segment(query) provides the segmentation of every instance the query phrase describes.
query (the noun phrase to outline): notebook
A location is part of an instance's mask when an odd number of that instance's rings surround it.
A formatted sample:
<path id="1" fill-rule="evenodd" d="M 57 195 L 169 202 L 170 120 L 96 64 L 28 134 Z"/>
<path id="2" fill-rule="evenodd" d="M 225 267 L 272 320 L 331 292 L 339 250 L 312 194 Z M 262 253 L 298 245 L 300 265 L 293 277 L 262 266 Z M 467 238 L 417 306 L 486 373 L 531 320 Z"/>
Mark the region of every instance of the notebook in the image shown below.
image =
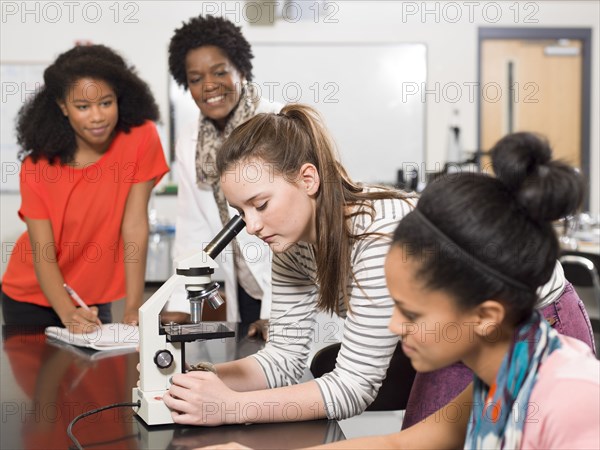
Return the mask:
<path id="1" fill-rule="evenodd" d="M 84 360 L 91 361 L 98 361 L 103 359 L 116 357 L 127 354 L 136 353 L 135 347 L 122 348 L 118 349 L 111 349 L 107 351 L 102 350 L 100 351 L 87 347 L 82 347 L 68 344 L 68 343 L 51 338 L 47 340 L 48 345 L 55 347 L 72 354 Z"/>
<path id="2" fill-rule="evenodd" d="M 139 343 L 139 331 L 137 326 L 120 323 L 108 323 L 98 327 L 94 327 L 84 333 L 73 333 L 65 328 L 53 326 L 45 328 L 45 334 L 51 339 L 53 339 L 76 346 L 88 348 L 99 351 L 112 351 L 128 349 L 135 349 Z"/>

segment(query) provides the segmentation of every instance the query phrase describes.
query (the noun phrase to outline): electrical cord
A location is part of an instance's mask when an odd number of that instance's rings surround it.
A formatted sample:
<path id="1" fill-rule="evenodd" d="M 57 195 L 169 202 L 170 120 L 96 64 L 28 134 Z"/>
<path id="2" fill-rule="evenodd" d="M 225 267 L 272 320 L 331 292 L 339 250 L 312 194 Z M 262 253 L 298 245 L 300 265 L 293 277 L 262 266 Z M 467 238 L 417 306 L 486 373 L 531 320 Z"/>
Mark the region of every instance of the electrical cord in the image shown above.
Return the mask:
<path id="1" fill-rule="evenodd" d="M 77 439 L 72 433 L 72 429 L 76 422 L 83 418 L 100 412 L 108 409 L 120 407 L 140 407 L 142 402 L 138 400 L 137 402 L 129 402 L 117 403 L 109 405 L 86 412 L 79 415 L 73 419 L 70 423 L 67 428 L 67 434 L 75 446 L 79 450 L 84 450 L 83 448 Z"/>

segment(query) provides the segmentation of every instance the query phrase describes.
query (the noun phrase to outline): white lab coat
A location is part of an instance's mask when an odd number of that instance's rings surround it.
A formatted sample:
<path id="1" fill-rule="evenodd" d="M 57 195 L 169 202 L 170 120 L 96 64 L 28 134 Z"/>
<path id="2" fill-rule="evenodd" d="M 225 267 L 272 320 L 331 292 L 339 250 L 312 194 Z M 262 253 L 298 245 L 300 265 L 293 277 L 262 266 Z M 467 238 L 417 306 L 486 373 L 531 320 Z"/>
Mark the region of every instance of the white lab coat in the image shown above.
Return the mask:
<path id="1" fill-rule="evenodd" d="M 223 227 L 221 222 L 217 205 L 215 201 L 212 188 L 209 184 L 198 186 L 195 161 L 199 119 L 197 118 L 182 129 L 181 135 L 177 138 L 175 168 L 178 180 L 178 192 L 175 243 L 173 253 L 174 259 L 200 251 L 214 238 Z M 271 253 L 269 247 L 262 240 L 249 235 L 245 228 L 238 234 L 237 239 L 250 270 L 263 291 L 261 306 L 261 318 L 268 319 L 271 305 Z M 236 322 L 240 321 L 237 300 L 237 280 L 233 262 L 233 253 L 232 246 L 228 245 L 215 260 L 219 266 L 212 279 L 224 281 L 227 304 L 227 321 Z M 189 303 L 186 296 L 185 287 L 175 290 L 166 306 L 166 310 L 189 312 Z M 280 112 L 282 104 L 268 102 L 261 98 L 256 113 L 271 112 Z M 230 217 L 238 213 L 230 207 Z"/>

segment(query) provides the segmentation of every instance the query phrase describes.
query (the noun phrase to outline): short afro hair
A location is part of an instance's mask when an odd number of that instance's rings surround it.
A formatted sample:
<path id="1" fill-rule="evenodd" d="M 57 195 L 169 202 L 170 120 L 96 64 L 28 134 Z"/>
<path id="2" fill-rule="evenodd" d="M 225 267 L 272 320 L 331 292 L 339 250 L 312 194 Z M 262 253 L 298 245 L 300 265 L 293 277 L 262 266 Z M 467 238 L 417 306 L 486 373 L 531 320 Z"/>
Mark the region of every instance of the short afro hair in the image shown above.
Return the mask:
<path id="1" fill-rule="evenodd" d="M 241 74 L 245 77 L 247 81 L 252 81 L 252 61 L 253 56 L 250 45 L 243 35 L 240 28 L 224 18 L 207 15 L 206 17 L 200 16 L 191 19 L 180 28 L 176 29 L 169 46 L 169 71 L 177 83 L 187 90 L 187 80 L 185 62 L 188 51 L 204 46 L 215 46 L 222 50 L 227 57 Z"/>

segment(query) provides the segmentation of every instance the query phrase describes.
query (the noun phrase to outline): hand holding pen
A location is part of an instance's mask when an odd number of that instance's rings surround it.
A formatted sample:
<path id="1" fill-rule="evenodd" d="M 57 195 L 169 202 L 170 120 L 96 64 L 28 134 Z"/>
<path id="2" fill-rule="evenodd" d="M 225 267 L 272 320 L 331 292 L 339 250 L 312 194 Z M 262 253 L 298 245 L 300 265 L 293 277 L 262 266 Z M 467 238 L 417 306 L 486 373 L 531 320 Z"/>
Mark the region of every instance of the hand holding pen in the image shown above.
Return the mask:
<path id="1" fill-rule="evenodd" d="M 98 317 L 98 311 L 96 307 L 90 308 L 72 288 L 68 284 L 64 283 L 63 285 L 65 289 L 70 296 L 80 307 L 73 311 L 69 318 L 69 322 L 64 324 L 74 332 L 82 332 L 89 331 L 90 326 L 102 325 L 102 324 Z"/>

